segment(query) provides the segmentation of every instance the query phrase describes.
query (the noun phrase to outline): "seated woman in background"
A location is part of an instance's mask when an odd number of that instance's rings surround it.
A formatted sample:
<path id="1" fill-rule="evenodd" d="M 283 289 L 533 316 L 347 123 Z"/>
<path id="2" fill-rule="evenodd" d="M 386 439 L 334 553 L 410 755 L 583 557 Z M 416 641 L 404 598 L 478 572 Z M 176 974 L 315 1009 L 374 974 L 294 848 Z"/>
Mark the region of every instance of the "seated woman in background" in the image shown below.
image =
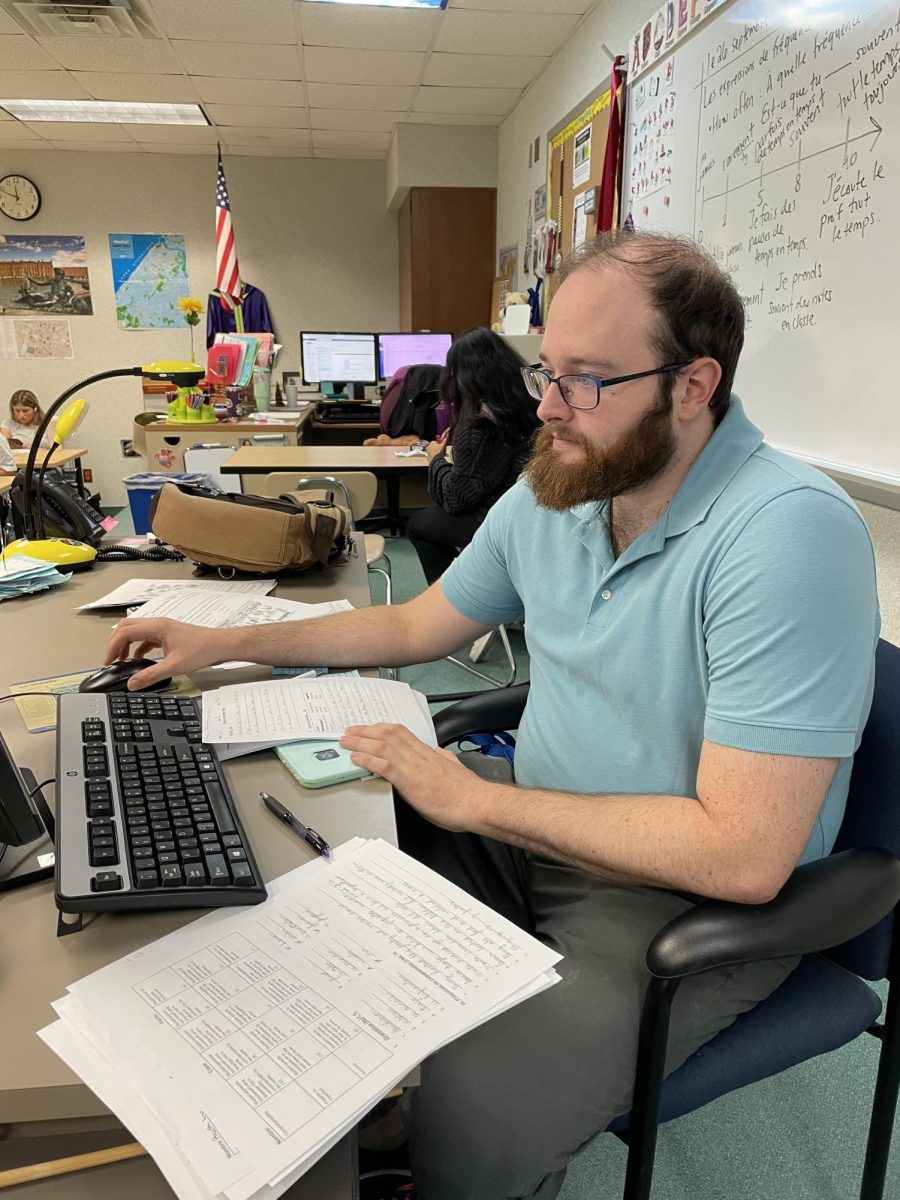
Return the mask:
<path id="1" fill-rule="evenodd" d="M 44 416 L 43 412 L 34 393 L 25 389 L 19 389 L 12 394 L 9 404 L 9 417 L 0 420 L 0 435 L 7 439 L 11 447 L 27 449 L 31 446 L 36 432 Z M 49 449 L 52 443 L 52 424 L 41 440 L 41 445 Z"/>
<path id="2" fill-rule="evenodd" d="M 439 578 L 461 548 L 470 542 L 492 504 L 514 483 L 531 454 L 531 436 L 539 424 L 535 401 L 527 392 L 520 371 L 526 362 L 506 341 L 486 328 L 475 328 L 452 344 L 439 385 L 442 396 L 448 398 L 455 412 L 454 423 L 441 440 L 431 442 L 427 449 L 429 459 L 428 490 L 436 506 L 414 510 L 408 522 L 407 533 L 417 553 L 429 585 Z"/>

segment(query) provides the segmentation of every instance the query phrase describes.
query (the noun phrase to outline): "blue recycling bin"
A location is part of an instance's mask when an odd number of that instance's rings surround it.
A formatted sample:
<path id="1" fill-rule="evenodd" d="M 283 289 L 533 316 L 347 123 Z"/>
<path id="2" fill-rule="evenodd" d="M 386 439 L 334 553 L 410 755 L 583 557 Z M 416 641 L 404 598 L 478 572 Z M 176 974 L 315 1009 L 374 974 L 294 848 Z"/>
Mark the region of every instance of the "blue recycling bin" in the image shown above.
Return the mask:
<path id="1" fill-rule="evenodd" d="M 150 532 L 150 510 L 153 498 L 165 483 L 170 482 L 194 484 L 215 488 L 215 484 L 207 473 L 142 472 L 123 478 L 129 503 L 135 534 L 145 534 Z"/>

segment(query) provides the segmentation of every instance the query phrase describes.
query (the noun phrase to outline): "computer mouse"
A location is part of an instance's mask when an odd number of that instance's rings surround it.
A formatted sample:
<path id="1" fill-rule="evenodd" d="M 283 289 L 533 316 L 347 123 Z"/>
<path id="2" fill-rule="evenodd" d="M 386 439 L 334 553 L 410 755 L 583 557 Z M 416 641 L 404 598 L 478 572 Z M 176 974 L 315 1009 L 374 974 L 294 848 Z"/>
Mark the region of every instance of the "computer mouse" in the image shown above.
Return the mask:
<path id="1" fill-rule="evenodd" d="M 123 691 L 127 690 L 127 683 L 131 676 L 144 669 L 156 665 L 152 659 L 136 658 L 115 662 L 84 678 L 79 685 L 78 692 L 100 692 Z M 139 692 L 161 690 L 171 684 L 172 678 L 166 678 L 139 690 Z"/>

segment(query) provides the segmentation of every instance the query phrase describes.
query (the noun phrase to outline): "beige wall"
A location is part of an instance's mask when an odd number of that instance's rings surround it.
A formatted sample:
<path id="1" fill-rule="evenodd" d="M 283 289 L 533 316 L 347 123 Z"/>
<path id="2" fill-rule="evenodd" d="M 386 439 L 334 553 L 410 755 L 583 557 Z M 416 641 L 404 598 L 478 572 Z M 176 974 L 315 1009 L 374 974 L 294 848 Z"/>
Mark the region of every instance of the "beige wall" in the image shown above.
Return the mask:
<path id="1" fill-rule="evenodd" d="M 385 208 L 385 162 L 229 156 L 225 163 L 243 278 L 266 292 L 278 336 L 284 345 L 277 368 L 297 369 L 300 328 L 395 329 L 398 323 L 398 241 L 396 216 Z M 186 236 L 191 294 L 205 297 L 214 283 L 214 156 L 86 153 L 0 150 L 0 174 L 17 170 L 36 180 L 43 193 L 43 205 L 38 217 L 24 225 L 0 218 L 0 232 L 85 236 L 95 316 L 71 318 L 74 360 L 0 360 L 0 411 L 5 411 L 10 391 L 21 386 L 33 389 L 44 403 L 81 378 L 105 369 L 161 359 L 190 357 L 189 329 L 128 332 L 117 328 L 107 235 L 111 233 L 176 232 Z M 91 409 L 76 437 L 91 453 L 85 464 L 92 467 L 105 504 L 125 503 L 121 478 L 141 465 L 120 455 L 119 440 L 131 436 L 132 416 L 143 407 L 137 380 L 126 379 L 94 385 L 85 392 Z M 198 355 L 204 348 L 205 314 L 195 334 Z"/>
<path id="2" fill-rule="evenodd" d="M 409 123 L 395 126 L 387 162 L 386 194 L 388 207 L 397 210 L 411 187 L 497 187 L 498 136 L 496 127 L 473 126 L 451 126 Z"/>

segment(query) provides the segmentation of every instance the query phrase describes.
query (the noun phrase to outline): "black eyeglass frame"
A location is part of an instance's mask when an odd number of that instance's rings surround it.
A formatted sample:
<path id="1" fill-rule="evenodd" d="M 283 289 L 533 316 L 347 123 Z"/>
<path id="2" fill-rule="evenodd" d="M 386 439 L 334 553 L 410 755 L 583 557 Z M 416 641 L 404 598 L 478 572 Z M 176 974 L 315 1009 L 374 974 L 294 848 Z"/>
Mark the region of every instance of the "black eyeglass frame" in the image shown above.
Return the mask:
<path id="1" fill-rule="evenodd" d="M 587 373 L 571 373 L 553 377 L 549 369 L 537 364 L 520 369 L 526 388 L 534 399 L 543 400 L 546 391 L 538 397 L 529 385 L 531 377 L 536 373 L 547 379 L 547 386 L 556 383 L 564 403 L 575 411 L 592 411 L 599 406 L 602 389 L 634 380 L 679 370 L 689 366 L 693 359 L 685 362 L 669 364 L 643 371 L 606 379 Z M 566 379 L 592 380 L 596 388 L 596 398 L 593 404 L 585 405 L 574 405 L 566 397 L 560 385 Z"/>

